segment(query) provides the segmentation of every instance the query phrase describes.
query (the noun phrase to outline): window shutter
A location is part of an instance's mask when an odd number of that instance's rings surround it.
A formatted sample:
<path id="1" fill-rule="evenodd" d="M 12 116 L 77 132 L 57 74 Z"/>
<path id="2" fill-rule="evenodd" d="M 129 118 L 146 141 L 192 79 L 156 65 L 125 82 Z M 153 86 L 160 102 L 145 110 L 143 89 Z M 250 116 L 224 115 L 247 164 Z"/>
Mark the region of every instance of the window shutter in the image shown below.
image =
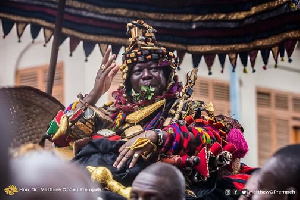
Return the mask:
<path id="1" fill-rule="evenodd" d="M 299 113 L 300 113 L 300 97 L 293 97 L 292 99 L 293 111 Z"/>
<path id="2" fill-rule="evenodd" d="M 213 103 L 215 111 L 214 114 L 216 115 L 220 115 L 220 114 L 228 116 L 231 116 L 229 103 L 220 101 L 217 101 L 213 102 Z M 207 103 L 209 103 L 208 101 Z"/>
<path id="3" fill-rule="evenodd" d="M 16 77 L 16 85 L 25 85 L 34 87 L 39 89 L 43 91 L 47 90 L 46 89 L 48 78 L 48 72 L 49 66 L 47 65 L 43 65 L 45 66 L 41 66 L 23 69 L 17 70 Z M 63 62 L 58 62 L 57 65 L 55 72 L 54 83 L 52 92 L 52 96 L 53 96 L 59 100 L 60 102 L 64 104 L 64 73 Z"/>
<path id="4" fill-rule="evenodd" d="M 275 94 L 275 106 L 277 109 L 288 110 L 288 95 L 280 94 Z"/>
<path id="5" fill-rule="evenodd" d="M 276 121 L 276 135 L 277 149 L 278 149 L 288 144 L 289 144 L 289 121 L 284 119 L 281 119 L 277 118 Z"/>
<path id="6" fill-rule="evenodd" d="M 230 99 L 229 85 L 228 85 L 224 83 L 214 82 L 213 85 L 213 92 L 214 100 L 218 100 L 229 101 Z"/>
<path id="7" fill-rule="evenodd" d="M 215 110 L 214 114 L 215 112 L 215 115 L 218 115 L 223 114 L 223 115 L 228 113 L 225 113 L 225 110 L 223 106 L 219 105 L 214 105 Z"/>
<path id="8" fill-rule="evenodd" d="M 210 102 L 212 102 L 214 106 L 215 111 L 214 114 L 217 115 L 221 114 L 225 115 L 230 116 L 230 105 L 229 98 L 230 100 L 229 84 L 225 82 L 216 81 L 211 79 L 206 79 L 202 77 L 198 77 L 197 81 L 194 87 L 193 99 L 196 99 L 201 100 L 208 104 Z"/>
<path id="9" fill-rule="evenodd" d="M 61 63 L 58 63 L 55 71 L 54 82 L 53 84 L 52 95 L 53 96 L 61 102 L 64 103 L 64 74 L 63 63 L 59 62 Z M 43 85 L 41 89 L 41 90 L 46 91 L 46 89 L 48 82 L 48 67 L 44 67 L 46 68 L 43 68 Z"/>
<path id="10" fill-rule="evenodd" d="M 291 143 L 292 139 L 292 123 L 294 127 L 298 122 L 292 120 L 297 118 L 300 111 L 300 97 L 293 94 L 274 90 L 258 88 L 257 93 L 257 97 L 258 129 L 258 133 L 259 153 L 259 160 L 260 166 L 264 161 L 266 159 L 266 155 L 269 155 L 269 148 L 271 148 L 271 153 L 273 153 L 280 148 L 287 145 Z M 269 129 L 265 127 L 264 123 L 270 124 L 270 135 L 268 130 L 268 137 L 265 131 L 262 133 L 261 129 Z M 267 112 L 267 116 L 268 120 L 264 119 Z"/>
<path id="11" fill-rule="evenodd" d="M 60 86 L 62 86 L 64 82 L 63 71 L 63 67 L 60 65 L 58 65 L 55 71 L 54 82 L 54 83 L 53 87 Z M 48 68 L 45 68 L 43 71 L 44 77 L 43 75 L 44 85 L 44 89 L 46 89 L 48 80 Z"/>
<path id="12" fill-rule="evenodd" d="M 193 98 L 201 100 L 204 100 L 202 101 L 209 99 L 209 83 L 208 81 L 198 80 L 197 80 L 194 87 Z"/>
<path id="13" fill-rule="evenodd" d="M 272 149 L 271 130 L 271 121 L 270 117 L 264 116 L 258 116 L 258 150 L 259 162 L 259 166 L 262 166 L 265 162 L 265 161 L 271 157 L 272 153 Z"/>
<path id="14" fill-rule="evenodd" d="M 270 92 L 266 92 L 258 91 L 257 94 L 257 103 L 258 107 L 265 107 L 270 108 L 271 106 L 271 96 Z"/>
<path id="15" fill-rule="evenodd" d="M 31 86 L 37 88 L 38 88 L 38 75 L 37 71 L 33 70 L 27 70 L 23 72 L 19 72 L 17 76 L 17 85 L 24 85 Z"/>

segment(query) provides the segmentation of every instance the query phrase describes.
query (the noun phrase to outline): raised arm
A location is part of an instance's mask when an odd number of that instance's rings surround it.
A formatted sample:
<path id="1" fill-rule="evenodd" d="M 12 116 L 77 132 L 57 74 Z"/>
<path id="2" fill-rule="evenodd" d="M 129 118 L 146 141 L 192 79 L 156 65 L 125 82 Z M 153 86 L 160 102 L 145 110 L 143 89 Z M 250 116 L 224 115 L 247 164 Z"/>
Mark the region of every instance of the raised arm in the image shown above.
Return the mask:
<path id="1" fill-rule="evenodd" d="M 110 87 L 113 79 L 119 69 L 119 67 L 115 62 L 116 56 L 114 53 L 110 58 L 111 48 L 108 48 L 104 56 L 100 67 L 97 73 L 95 80 L 94 86 L 92 90 L 90 92 L 83 100 L 87 103 L 91 105 L 95 105 L 102 95 L 109 90 Z M 77 107 L 81 106 L 79 103 Z"/>

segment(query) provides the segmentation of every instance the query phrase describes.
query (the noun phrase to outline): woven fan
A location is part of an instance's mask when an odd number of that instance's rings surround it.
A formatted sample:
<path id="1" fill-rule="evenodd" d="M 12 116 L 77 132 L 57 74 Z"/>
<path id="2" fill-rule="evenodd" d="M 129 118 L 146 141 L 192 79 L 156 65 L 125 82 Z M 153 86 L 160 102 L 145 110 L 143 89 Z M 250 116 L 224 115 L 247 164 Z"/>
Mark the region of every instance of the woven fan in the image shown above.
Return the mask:
<path id="1" fill-rule="evenodd" d="M 56 99 L 52 96 L 44 92 L 32 87 L 28 86 L 19 86 L 15 87 L 10 87 L 0 88 L 0 97 L 3 103 L 0 107 L 1 107 L 2 111 L 6 112 L 8 116 L 6 117 L 9 132 L 12 139 L 11 147 L 16 148 L 23 144 L 30 143 L 39 143 L 45 134 L 45 132 L 49 123 L 55 116 L 60 109 L 64 109 L 64 106 Z"/>

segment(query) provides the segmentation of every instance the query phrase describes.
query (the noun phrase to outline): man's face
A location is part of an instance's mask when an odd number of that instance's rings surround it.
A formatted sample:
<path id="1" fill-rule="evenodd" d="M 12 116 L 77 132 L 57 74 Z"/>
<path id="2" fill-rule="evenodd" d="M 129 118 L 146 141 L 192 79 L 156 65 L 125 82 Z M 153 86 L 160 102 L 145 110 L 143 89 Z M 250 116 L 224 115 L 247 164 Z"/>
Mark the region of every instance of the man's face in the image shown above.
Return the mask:
<path id="1" fill-rule="evenodd" d="M 130 198 L 132 200 L 168 200 L 168 197 L 164 195 L 163 190 L 168 188 L 165 188 L 169 185 L 164 183 L 163 177 L 158 177 L 149 173 L 147 173 L 141 172 L 136 178 L 133 183 Z"/>
<path id="2" fill-rule="evenodd" d="M 163 72 L 163 68 L 158 66 L 158 63 L 153 61 L 149 61 L 146 63 L 138 63 L 133 67 L 130 78 L 130 82 L 134 91 L 139 93 L 141 86 L 150 86 L 155 89 L 154 94 L 157 95 L 162 95 L 163 93 L 166 89 L 167 85 L 167 81 L 165 76 Z"/>

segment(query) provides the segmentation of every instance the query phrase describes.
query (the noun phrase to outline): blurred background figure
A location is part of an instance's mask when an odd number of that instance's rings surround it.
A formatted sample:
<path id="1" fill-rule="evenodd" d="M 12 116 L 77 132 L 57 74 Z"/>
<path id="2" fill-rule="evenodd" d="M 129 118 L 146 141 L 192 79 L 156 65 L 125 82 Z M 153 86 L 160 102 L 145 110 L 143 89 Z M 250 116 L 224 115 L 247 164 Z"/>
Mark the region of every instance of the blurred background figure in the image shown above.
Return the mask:
<path id="1" fill-rule="evenodd" d="M 38 200 L 42 199 L 47 200 L 59 199 L 78 200 L 96 200 L 98 195 L 100 192 L 100 188 L 96 186 L 92 183 L 88 174 L 85 174 L 84 170 L 77 166 L 68 162 L 57 154 L 55 152 L 43 150 L 39 148 L 34 149 L 32 145 L 27 150 L 23 150 L 19 155 L 11 161 L 11 176 L 12 180 L 11 183 L 17 187 L 19 191 L 12 196 L 6 195 L 7 198 L 23 200 Z"/>
<path id="2" fill-rule="evenodd" d="M 299 194 L 300 190 L 300 159 L 299 155 L 300 149 L 300 144 L 293 145 L 289 145 L 278 150 L 266 163 L 261 169 L 261 170 L 254 173 L 249 180 L 245 188 L 250 191 L 261 191 L 263 192 L 267 191 L 271 194 L 250 194 L 240 197 L 240 200 L 248 199 L 259 200 L 295 200 L 300 198 Z"/>
<path id="3" fill-rule="evenodd" d="M 148 167 L 138 174 L 133 183 L 132 187 L 132 191 L 130 197 L 131 200 L 144 200 L 148 199 L 163 200 L 181 200 L 185 198 L 185 181 L 183 176 L 181 172 L 175 167 L 169 164 L 159 162 L 154 164 L 153 164 Z"/>
<path id="4" fill-rule="evenodd" d="M 0 178 L 1 176 L 0 187 L 1 190 L 0 195 L 0 199 L 4 199 L 5 193 L 4 194 L 4 189 L 9 183 L 9 172 L 8 153 L 8 149 L 11 139 L 10 135 L 9 134 L 9 120 L 10 122 L 9 117 L 10 117 L 8 109 L 7 102 L 5 96 L 0 94 L 0 133 L 1 137 L 0 148 L 0 161 L 1 159 L 0 168 Z"/>

